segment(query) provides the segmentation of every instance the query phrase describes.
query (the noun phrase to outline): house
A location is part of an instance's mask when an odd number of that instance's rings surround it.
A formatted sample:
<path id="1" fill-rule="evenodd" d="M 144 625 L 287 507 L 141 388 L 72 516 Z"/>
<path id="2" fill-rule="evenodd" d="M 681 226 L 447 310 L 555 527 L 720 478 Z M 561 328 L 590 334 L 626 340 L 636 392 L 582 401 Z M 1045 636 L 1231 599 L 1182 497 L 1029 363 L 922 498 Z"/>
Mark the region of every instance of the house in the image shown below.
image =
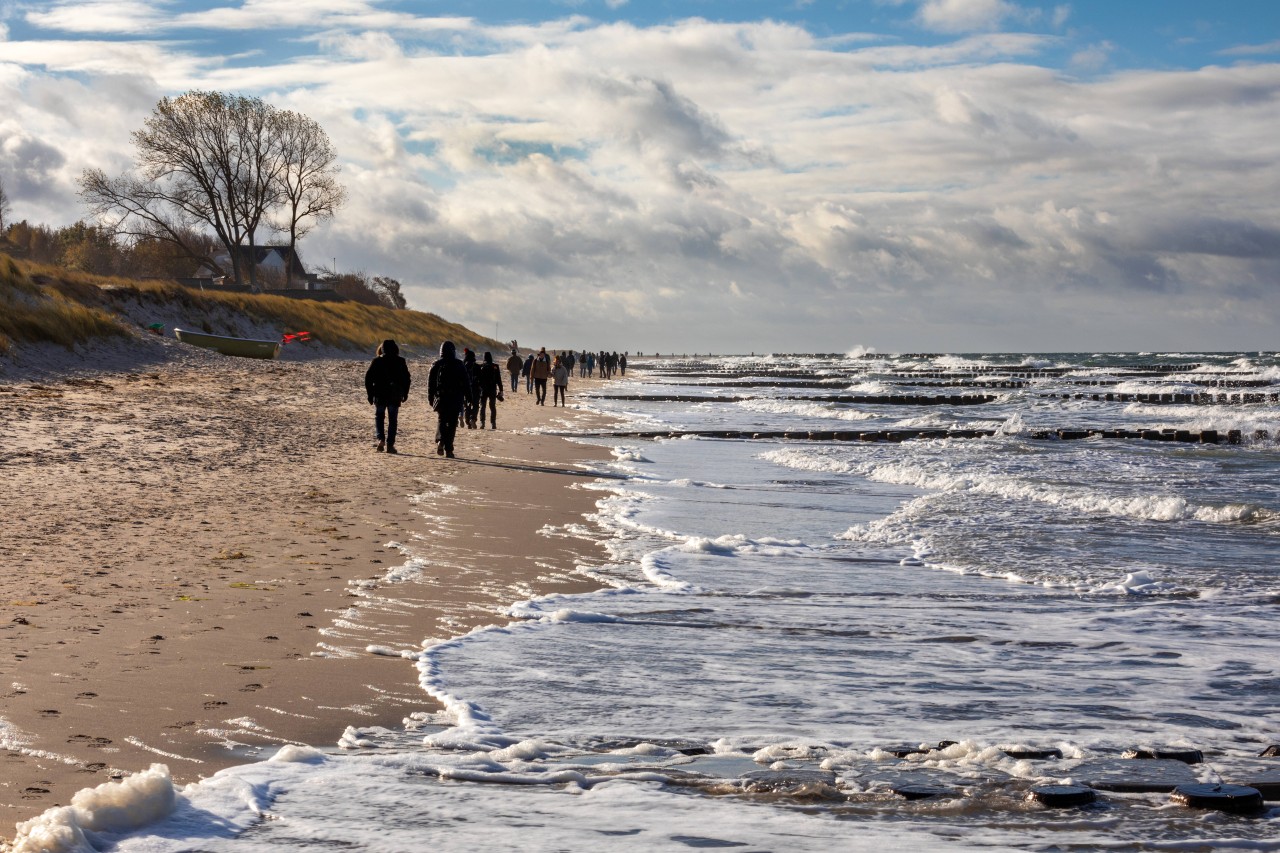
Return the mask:
<path id="1" fill-rule="evenodd" d="M 287 246 L 238 246 L 243 284 L 249 284 L 249 263 L 252 258 L 256 266 L 258 287 L 263 291 L 282 290 L 322 290 L 329 289 L 317 276 L 307 273 L 298 255 Z M 224 284 L 231 285 L 234 280 L 230 255 L 223 250 L 214 256 L 214 261 L 223 267 L 226 273 Z M 218 274 L 203 264 L 196 274 L 196 278 L 210 280 L 215 286 L 219 283 Z"/>

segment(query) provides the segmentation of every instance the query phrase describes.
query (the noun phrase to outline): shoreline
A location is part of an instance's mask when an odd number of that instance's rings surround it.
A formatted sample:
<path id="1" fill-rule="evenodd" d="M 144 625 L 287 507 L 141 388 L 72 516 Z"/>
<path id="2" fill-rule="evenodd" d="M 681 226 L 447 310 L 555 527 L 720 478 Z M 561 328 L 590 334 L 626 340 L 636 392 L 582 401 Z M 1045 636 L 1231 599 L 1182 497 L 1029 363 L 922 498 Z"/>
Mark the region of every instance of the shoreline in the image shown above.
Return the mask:
<path id="1" fill-rule="evenodd" d="M 594 590 L 599 585 L 574 572 L 579 564 L 605 558 L 592 542 L 539 535 L 545 525 L 574 521 L 594 509 L 595 495 L 568 486 L 595 477 L 575 464 L 609 458 L 563 438 L 519 431 L 582 412 L 535 406 L 522 387 L 499 405 L 500 430 L 459 430 L 459 457 L 448 461 L 431 453 L 434 416 L 425 405 L 426 361 L 411 363 L 416 384 L 402 413 L 398 457 L 373 453 L 372 414 L 361 385 L 366 359 L 254 362 L 216 358 L 205 364 L 157 365 L 33 382 L 0 378 L 0 466 L 8 486 L 0 503 L 0 591 L 8 617 L 1 621 L 0 824 L 7 827 L 69 802 L 75 792 L 162 761 L 180 784 L 269 755 L 286 742 L 334 747 L 347 726 L 395 728 L 412 712 L 440 710 L 420 688 L 413 664 L 391 654 L 503 620 L 499 609 L 529 595 Z M 413 562 L 391 543 L 399 543 L 421 557 Z"/>

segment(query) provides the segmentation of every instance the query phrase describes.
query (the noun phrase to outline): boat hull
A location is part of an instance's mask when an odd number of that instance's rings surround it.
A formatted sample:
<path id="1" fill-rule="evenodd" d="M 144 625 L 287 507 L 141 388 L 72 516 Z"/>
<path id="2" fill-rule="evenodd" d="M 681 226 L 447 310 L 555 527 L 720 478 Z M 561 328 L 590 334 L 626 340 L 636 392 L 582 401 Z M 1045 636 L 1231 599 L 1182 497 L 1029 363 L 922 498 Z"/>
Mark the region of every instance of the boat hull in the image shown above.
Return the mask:
<path id="1" fill-rule="evenodd" d="M 278 357 L 281 346 L 279 341 L 247 339 L 215 335 L 181 329 L 174 329 L 175 337 L 181 342 L 200 347 L 211 349 L 226 355 L 240 357 L 266 359 L 274 359 Z"/>

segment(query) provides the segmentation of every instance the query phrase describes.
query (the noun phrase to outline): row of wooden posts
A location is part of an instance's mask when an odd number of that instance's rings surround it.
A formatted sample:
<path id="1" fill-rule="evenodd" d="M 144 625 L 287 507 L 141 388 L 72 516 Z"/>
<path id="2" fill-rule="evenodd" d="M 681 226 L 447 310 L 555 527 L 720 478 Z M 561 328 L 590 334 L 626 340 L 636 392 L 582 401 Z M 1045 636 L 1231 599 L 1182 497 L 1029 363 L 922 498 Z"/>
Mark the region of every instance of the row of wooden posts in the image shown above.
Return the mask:
<path id="1" fill-rule="evenodd" d="M 733 430 L 667 430 L 600 432 L 589 433 L 586 437 L 609 438 L 668 439 L 691 437 L 723 439 L 867 442 L 897 442 L 926 439 L 975 439 L 995 436 L 999 431 L 991 429 L 887 429 L 871 431 L 755 431 Z M 1204 444 L 1242 444 L 1245 438 L 1242 431 L 1151 429 L 1058 429 L 1029 431 L 1024 435 L 1035 440 L 1127 439 Z M 1251 437 L 1254 442 L 1268 441 L 1270 437 L 1268 430 L 1254 430 Z"/>

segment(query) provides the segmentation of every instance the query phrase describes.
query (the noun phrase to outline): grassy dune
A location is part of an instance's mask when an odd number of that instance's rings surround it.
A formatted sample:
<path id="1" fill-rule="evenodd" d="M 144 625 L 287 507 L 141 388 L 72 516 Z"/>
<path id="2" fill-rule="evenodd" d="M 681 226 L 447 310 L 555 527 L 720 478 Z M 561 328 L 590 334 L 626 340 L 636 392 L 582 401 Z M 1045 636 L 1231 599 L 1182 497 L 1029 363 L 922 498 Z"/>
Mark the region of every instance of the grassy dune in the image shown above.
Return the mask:
<path id="1" fill-rule="evenodd" d="M 449 338 L 459 345 L 501 350 L 502 344 L 432 314 L 345 302 L 322 302 L 263 294 L 242 294 L 192 290 L 175 283 L 99 277 L 59 268 L 43 266 L 0 255 L 0 356 L 22 343 L 53 342 L 70 348 L 106 338 L 138 335 L 151 319 L 162 317 L 214 334 L 239 335 L 245 326 L 254 330 L 251 337 L 290 332 L 309 331 L 314 340 L 336 348 L 369 352 L 384 338 L 395 338 L 403 348 L 428 349 Z"/>

